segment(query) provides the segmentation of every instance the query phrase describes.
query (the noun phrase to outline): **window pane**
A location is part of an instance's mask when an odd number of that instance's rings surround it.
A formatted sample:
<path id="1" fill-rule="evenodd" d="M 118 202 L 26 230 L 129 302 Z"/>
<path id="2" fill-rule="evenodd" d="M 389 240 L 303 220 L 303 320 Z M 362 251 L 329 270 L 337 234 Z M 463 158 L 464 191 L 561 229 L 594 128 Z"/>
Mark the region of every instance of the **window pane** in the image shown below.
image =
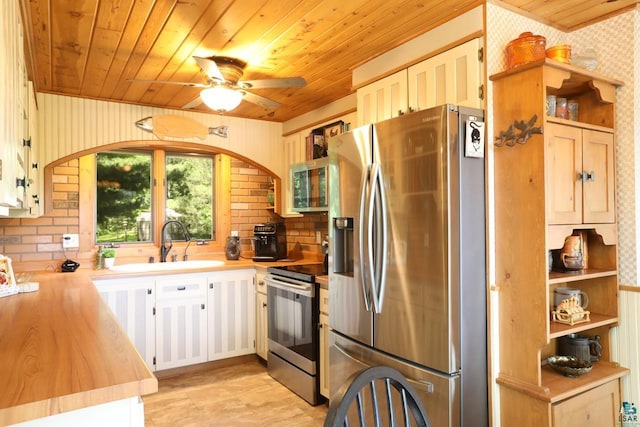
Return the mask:
<path id="1" fill-rule="evenodd" d="M 116 243 L 146 241 L 151 241 L 152 237 L 151 228 L 151 153 L 102 152 L 96 155 L 97 184 L 96 203 L 96 242 L 101 243 Z"/>
<path id="2" fill-rule="evenodd" d="M 214 186 L 213 181 L 214 164 L 213 157 L 166 155 L 166 179 L 167 183 L 166 206 L 166 220 L 179 220 L 185 225 L 191 237 L 195 239 L 215 239 L 215 231 L 213 223 L 214 214 L 213 191 Z M 171 234 L 171 238 L 175 240 L 185 240 L 179 230 L 175 228 L 176 232 Z"/>

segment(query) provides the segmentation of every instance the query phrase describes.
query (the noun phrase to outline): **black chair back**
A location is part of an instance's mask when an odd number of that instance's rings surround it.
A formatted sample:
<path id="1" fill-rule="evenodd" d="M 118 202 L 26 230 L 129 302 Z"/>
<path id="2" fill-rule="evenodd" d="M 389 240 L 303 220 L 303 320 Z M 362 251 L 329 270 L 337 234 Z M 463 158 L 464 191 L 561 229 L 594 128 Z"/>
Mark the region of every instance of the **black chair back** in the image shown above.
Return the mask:
<path id="1" fill-rule="evenodd" d="M 395 369 L 384 366 L 375 366 L 361 370 L 350 377 L 331 400 L 324 427 L 379 426 L 406 426 L 431 427 L 426 411 L 415 390 L 403 376 Z"/>

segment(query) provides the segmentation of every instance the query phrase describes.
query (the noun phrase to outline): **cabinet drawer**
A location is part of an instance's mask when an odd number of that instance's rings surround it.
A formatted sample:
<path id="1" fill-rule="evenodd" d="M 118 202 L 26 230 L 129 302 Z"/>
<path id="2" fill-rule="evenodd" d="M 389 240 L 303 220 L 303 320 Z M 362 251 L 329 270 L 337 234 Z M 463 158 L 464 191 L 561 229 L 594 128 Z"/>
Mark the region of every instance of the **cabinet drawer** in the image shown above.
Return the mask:
<path id="1" fill-rule="evenodd" d="M 319 306 L 319 311 L 322 313 L 329 314 L 329 294 L 327 289 L 321 288 L 319 293 L 320 297 Z"/>
<path id="2" fill-rule="evenodd" d="M 619 425 L 617 415 L 620 407 L 619 386 L 619 381 L 615 380 L 581 394 L 554 405 L 552 410 L 554 427 L 567 427 L 576 426 L 587 427 L 591 426 L 596 427 L 613 427 Z"/>
<path id="3" fill-rule="evenodd" d="M 261 293 L 266 295 L 267 291 L 267 288 L 266 283 L 264 279 L 265 279 L 266 274 L 262 273 L 256 273 L 255 278 L 255 286 L 256 292 Z"/>
<path id="4" fill-rule="evenodd" d="M 156 293 L 157 299 L 172 299 L 179 298 L 204 297 L 206 296 L 207 288 L 207 283 L 206 276 L 174 276 L 176 277 L 156 280 Z"/>

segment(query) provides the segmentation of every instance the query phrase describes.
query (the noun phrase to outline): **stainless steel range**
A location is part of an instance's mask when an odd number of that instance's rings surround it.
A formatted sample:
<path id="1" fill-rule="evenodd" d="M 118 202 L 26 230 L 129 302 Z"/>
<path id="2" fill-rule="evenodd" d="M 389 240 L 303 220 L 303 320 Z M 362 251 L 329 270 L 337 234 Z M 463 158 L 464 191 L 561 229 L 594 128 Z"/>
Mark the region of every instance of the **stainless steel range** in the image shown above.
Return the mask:
<path id="1" fill-rule="evenodd" d="M 319 319 L 318 292 L 314 276 L 326 274 L 322 263 L 279 267 L 268 267 L 266 277 L 268 305 L 268 371 L 272 377 L 313 405 L 320 403 L 318 362 L 319 356 L 319 338 L 318 323 Z"/>

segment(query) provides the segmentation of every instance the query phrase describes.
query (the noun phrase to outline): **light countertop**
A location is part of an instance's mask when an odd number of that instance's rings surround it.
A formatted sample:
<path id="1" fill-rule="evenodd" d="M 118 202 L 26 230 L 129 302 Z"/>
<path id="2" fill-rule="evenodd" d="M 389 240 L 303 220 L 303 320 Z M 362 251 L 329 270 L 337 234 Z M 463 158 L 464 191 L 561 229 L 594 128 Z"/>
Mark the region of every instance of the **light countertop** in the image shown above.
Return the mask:
<path id="1" fill-rule="evenodd" d="M 43 273 L 35 275 L 31 280 L 39 282 L 39 291 L 0 298 L 0 417 L 0 425 L 16 423 L 109 402 L 157 392 L 157 380 L 141 358 L 117 320 L 99 294 L 87 274 L 78 271 L 74 273 Z"/>

